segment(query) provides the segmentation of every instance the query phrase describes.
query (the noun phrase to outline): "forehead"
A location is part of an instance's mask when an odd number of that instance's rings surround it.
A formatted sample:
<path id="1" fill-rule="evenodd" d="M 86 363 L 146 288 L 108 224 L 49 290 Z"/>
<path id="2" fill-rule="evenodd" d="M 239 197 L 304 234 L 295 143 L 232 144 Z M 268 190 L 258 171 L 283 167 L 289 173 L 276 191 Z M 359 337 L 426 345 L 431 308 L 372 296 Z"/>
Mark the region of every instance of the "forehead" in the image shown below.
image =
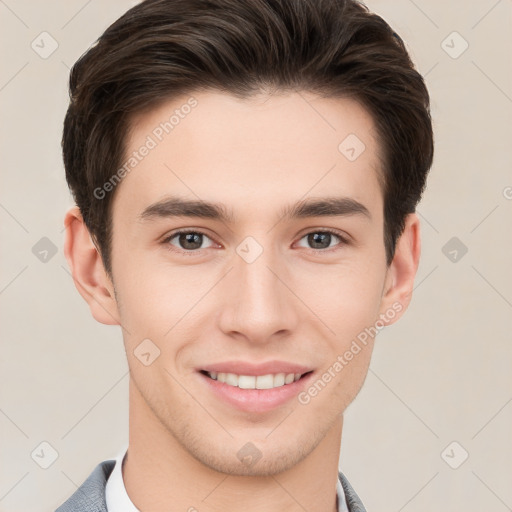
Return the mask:
<path id="1" fill-rule="evenodd" d="M 120 208 L 123 214 L 134 217 L 152 203 L 170 194 L 195 199 L 204 199 L 227 204 L 231 211 L 254 216 L 256 206 L 260 215 L 273 208 L 312 196 L 342 195 L 378 206 L 382 201 L 379 179 L 381 168 L 376 130 L 371 115 L 356 101 L 343 98 L 322 98 L 304 91 L 300 92 L 259 95 L 244 100 L 218 91 L 202 91 L 175 98 L 133 118 L 127 140 L 123 178 L 114 197 L 114 216 Z"/>

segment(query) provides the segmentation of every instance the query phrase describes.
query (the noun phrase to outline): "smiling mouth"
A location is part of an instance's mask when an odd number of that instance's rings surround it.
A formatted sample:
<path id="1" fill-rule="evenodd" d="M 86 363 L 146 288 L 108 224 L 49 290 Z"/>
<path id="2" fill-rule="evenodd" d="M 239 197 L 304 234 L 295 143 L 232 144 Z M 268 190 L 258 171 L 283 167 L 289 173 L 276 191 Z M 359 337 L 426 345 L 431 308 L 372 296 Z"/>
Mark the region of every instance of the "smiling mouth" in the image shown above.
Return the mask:
<path id="1" fill-rule="evenodd" d="M 212 379 L 230 386 L 242 389 L 271 389 L 286 386 L 293 383 L 313 372 L 311 371 L 302 374 L 300 373 L 276 373 L 256 376 L 254 375 L 240 375 L 232 373 L 216 372 L 210 372 L 205 370 L 201 370 L 200 373 Z"/>

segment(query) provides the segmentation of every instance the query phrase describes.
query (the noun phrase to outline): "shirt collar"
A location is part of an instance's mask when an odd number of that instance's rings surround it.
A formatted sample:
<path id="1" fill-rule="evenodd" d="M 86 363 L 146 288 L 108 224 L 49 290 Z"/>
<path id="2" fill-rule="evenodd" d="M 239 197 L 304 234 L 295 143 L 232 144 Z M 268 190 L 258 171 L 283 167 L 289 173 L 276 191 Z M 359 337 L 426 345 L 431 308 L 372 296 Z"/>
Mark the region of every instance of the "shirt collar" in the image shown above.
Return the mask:
<path id="1" fill-rule="evenodd" d="M 122 467 L 128 447 L 126 444 L 125 446 L 118 454 L 115 459 L 116 463 L 107 481 L 105 489 L 107 512 L 140 512 L 135 506 L 128 496 L 124 483 L 122 472 Z"/>

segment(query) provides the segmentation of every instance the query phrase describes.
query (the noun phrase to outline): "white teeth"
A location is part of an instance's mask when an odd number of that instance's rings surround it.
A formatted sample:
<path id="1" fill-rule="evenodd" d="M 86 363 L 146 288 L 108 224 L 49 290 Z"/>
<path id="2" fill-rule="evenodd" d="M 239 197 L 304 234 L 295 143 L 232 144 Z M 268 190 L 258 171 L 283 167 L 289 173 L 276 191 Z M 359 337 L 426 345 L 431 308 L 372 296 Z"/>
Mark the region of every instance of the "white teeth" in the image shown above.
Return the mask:
<path id="1" fill-rule="evenodd" d="M 213 379 L 231 386 L 238 387 L 242 389 L 270 389 L 289 384 L 300 379 L 301 375 L 300 373 L 292 373 L 286 374 L 282 373 L 276 374 L 269 374 L 258 376 L 239 375 L 231 373 L 215 372 L 207 372 L 209 376 Z"/>
<path id="2" fill-rule="evenodd" d="M 237 386 L 237 384 L 239 388 L 246 389 L 255 389 L 256 387 L 256 377 L 254 376 L 243 376 L 245 375 L 236 376 L 235 374 L 231 374 L 235 377 L 235 384 L 231 384 L 232 385 Z M 226 384 L 230 384 L 227 380 L 226 379 Z"/>
<path id="3" fill-rule="evenodd" d="M 285 374 L 283 373 L 278 374 L 274 375 L 273 383 L 274 387 L 279 387 L 284 385 L 285 383 Z"/>
<path id="4" fill-rule="evenodd" d="M 266 374 L 268 375 L 257 376 L 256 379 L 256 389 L 270 389 L 274 387 L 274 378 L 272 374 Z"/>
<path id="5" fill-rule="evenodd" d="M 294 380 L 295 375 L 293 374 L 287 374 L 285 378 L 285 384 L 289 384 L 293 382 Z"/>
<path id="6" fill-rule="evenodd" d="M 225 383 L 231 385 L 231 386 L 235 386 L 239 385 L 238 379 L 237 375 L 236 375 L 232 373 L 226 373 L 225 376 Z"/>

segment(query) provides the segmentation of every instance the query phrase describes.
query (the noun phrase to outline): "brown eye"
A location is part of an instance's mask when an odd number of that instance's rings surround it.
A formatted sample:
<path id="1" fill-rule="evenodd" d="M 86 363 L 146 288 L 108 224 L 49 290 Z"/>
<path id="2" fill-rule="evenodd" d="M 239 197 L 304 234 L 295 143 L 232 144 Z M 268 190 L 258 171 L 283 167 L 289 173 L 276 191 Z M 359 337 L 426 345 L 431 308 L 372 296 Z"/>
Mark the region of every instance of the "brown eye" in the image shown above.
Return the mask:
<path id="1" fill-rule="evenodd" d="M 172 246 L 178 250 L 189 251 L 197 251 L 197 250 L 206 248 L 208 247 L 202 247 L 205 239 L 210 240 L 204 233 L 197 231 L 180 231 L 170 235 L 164 242 Z M 176 243 L 172 243 L 175 239 Z"/>
<path id="2" fill-rule="evenodd" d="M 341 245 L 347 241 L 338 234 L 331 231 L 315 231 L 307 234 L 300 240 L 306 240 L 307 246 L 305 247 L 315 250 L 319 250 L 328 249 L 333 247 L 337 245 Z"/>

